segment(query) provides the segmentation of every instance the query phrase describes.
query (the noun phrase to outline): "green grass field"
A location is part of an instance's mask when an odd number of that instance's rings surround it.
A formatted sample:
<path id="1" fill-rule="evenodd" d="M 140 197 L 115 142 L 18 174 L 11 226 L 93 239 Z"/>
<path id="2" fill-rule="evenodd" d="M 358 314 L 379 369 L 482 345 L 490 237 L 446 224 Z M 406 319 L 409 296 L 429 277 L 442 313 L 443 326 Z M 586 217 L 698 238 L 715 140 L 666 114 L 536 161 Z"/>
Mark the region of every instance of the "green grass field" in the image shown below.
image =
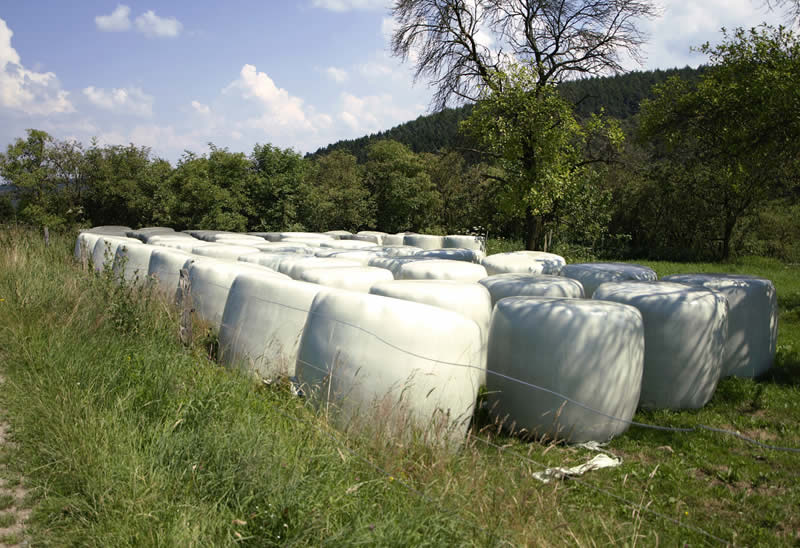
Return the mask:
<path id="1" fill-rule="evenodd" d="M 633 428 L 607 446 L 625 461 L 619 468 L 594 471 L 581 479 L 542 484 L 531 476 L 545 466 L 569 466 L 585 462 L 592 454 L 580 448 L 526 442 L 491 433 L 491 426 L 478 430 L 461 451 L 451 452 L 412 442 L 401 444 L 382 435 L 346 435 L 331 428 L 283 383 L 264 386 L 208 361 L 202 331 L 189 349 L 178 343 L 178 313 L 157 297 L 112 285 L 107 278 L 83 272 L 72 261 L 73 236 L 57 236 L 46 249 L 37 233 L 8 228 L 0 230 L 0 371 L 5 378 L 0 401 L 17 443 L 4 458 L 25 479 L 35 509 L 26 533 L 37 545 L 170 545 L 183 546 L 234 545 L 504 546 L 513 545 L 714 545 L 722 541 L 739 545 L 796 545 L 800 540 L 800 455 L 757 447 L 734 437 L 711 432 L 674 433 Z M 680 272 L 718 271 L 760 274 L 776 282 L 781 310 L 778 357 L 774 370 L 762 380 L 725 379 L 710 404 L 700 411 L 638 413 L 636 421 L 679 427 L 703 425 L 733 430 L 771 445 L 800 447 L 800 271 L 767 259 L 745 259 L 731 264 L 646 263 L 662 275 Z"/>

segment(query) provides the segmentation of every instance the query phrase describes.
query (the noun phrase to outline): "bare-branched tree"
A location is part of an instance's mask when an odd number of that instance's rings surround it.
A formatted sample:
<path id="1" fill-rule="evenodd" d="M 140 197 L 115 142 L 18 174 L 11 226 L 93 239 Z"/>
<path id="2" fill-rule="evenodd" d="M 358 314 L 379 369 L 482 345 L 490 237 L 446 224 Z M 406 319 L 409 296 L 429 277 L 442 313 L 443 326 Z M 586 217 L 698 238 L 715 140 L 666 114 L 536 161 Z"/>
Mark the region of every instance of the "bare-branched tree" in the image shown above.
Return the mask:
<path id="1" fill-rule="evenodd" d="M 490 76 L 509 62 L 531 64 L 536 72 L 537 88 L 559 81 L 570 75 L 613 73 L 623 72 L 625 57 L 640 61 L 640 48 L 646 38 L 637 25 L 639 20 L 656 16 L 658 12 L 654 0 L 396 0 L 392 12 L 398 25 L 393 35 L 391 47 L 394 55 L 414 62 L 416 79 L 429 79 L 434 87 L 433 107 L 442 108 L 451 102 L 457 103 L 476 99 L 482 86 L 492 87 L 498 80 Z"/>
<path id="2" fill-rule="evenodd" d="M 766 7 L 770 10 L 783 10 L 786 20 L 790 22 L 800 22 L 800 0 L 764 0 Z"/>

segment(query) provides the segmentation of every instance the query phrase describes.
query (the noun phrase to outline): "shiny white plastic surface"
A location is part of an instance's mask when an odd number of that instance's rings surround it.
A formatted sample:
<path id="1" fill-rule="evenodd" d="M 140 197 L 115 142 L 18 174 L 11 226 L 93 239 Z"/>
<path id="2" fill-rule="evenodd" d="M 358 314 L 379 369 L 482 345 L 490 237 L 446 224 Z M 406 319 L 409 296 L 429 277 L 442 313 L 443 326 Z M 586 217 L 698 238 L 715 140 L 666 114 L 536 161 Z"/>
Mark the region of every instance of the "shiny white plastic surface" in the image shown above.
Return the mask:
<path id="1" fill-rule="evenodd" d="M 404 245 L 404 240 L 405 234 L 388 234 L 383 237 L 382 241 L 382 245 L 387 246 Z"/>
<path id="2" fill-rule="evenodd" d="M 265 379 L 274 379 L 281 376 L 294 376 L 298 347 L 313 299 L 322 290 L 322 286 L 287 279 L 283 277 L 266 276 L 252 273 L 242 273 L 235 280 L 230 289 L 223 316 L 219 334 L 220 350 L 220 362 L 230 365 L 238 360 L 251 372 Z"/>
<path id="3" fill-rule="evenodd" d="M 584 288 L 586 298 L 591 298 L 594 292 L 600 284 L 608 282 L 637 281 L 657 281 L 657 275 L 651 268 L 635 264 L 621 263 L 580 263 L 565 265 L 561 270 L 560 275 L 580 281 Z"/>
<path id="4" fill-rule="evenodd" d="M 406 245 L 418 247 L 424 250 L 436 249 L 440 249 L 444 247 L 444 237 L 436 235 L 406 234 L 402 243 Z"/>
<path id="5" fill-rule="evenodd" d="M 300 279 L 300 276 L 305 270 L 313 268 L 327 268 L 342 267 L 361 266 L 360 262 L 343 259 L 328 258 L 308 257 L 299 257 L 295 259 L 287 259 L 279 263 L 277 270 L 282 273 L 294 279 Z"/>
<path id="6" fill-rule="evenodd" d="M 769 280 L 755 276 L 720 274 L 683 274 L 663 277 L 663 281 L 667 281 L 712 289 L 721 293 L 727 298 L 729 306 L 728 333 L 723 368 L 723 375 L 745 377 L 756 377 L 768 371 L 773 365 L 777 346 L 778 320 L 777 294 L 773 283 Z"/>
<path id="7" fill-rule="evenodd" d="M 508 273 L 492 275 L 478 281 L 486 287 L 491 295 L 492 305 L 496 304 L 502 298 L 518 296 L 564 298 L 584 298 L 584 289 L 579 281 L 558 276 L 548 275 L 520 274 Z"/>
<path id="8" fill-rule="evenodd" d="M 299 276 L 300 280 L 325 286 L 346 290 L 367 293 L 374 284 L 394 279 L 390 271 L 381 268 L 362 266 L 351 266 L 349 267 L 329 267 L 304 269 Z"/>
<path id="9" fill-rule="evenodd" d="M 534 274 L 548 274 L 557 275 L 566 263 L 563 257 L 550 253 L 534 251 L 519 251 L 489 255 L 480 262 L 486 269 L 489 275 L 509 273 Z"/>
<path id="10" fill-rule="evenodd" d="M 91 258 L 95 271 L 101 272 L 107 266 L 112 267 L 117 247 L 123 243 L 141 243 L 139 240 L 127 237 L 117 237 L 105 235 L 96 241 L 91 252 Z"/>
<path id="11" fill-rule="evenodd" d="M 192 249 L 192 253 L 201 256 L 221 259 L 236 260 L 243 255 L 259 253 L 260 251 L 256 248 L 248 246 L 235 245 L 231 245 L 220 243 L 216 243 L 211 245 L 206 244 L 197 246 Z"/>
<path id="12" fill-rule="evenodd" d="M 356 250 L 361 249 L 370 249 L 375 247 L 376 245 L 372 242 L 358 240 L 344 239 L 340 240 L 325 241 L 320 243 L 319 247 L 323 248 L 332 249 Z"/>
<path id="13" fill-rule="evenodd" d="M 409 421 L 430 436 L 430 441 L 463 442 L 474 409 L 479 385 L 481 334 L 476 323 L 457 313 L 419 303 L 354 292 L 330 290 L 320 292 L 314 300 L 300 344 L 296 373 L 303 389 L 312 402 L 327 409 L 332 420 L 341 426 L 360 425 L 402 436 Z"/>
<path id="14" fill-rule="evenodd" d="M 146 283 L 148 274 L 150 257 L 153 250 L 158 249 L 158 247 L 141 243 L 123 242 L 116 249 L 112 268 L 113 268 L 114 277 L 123 279 L 128 283 L 139 285 Z"/>
<path id="15" fill-rule="evenodd" d="M 180 275 L 180 270 L 188 267 L 191 262 L 198 258 L 195 255 L 175 249 L 163 248 L 157 248 L 152 251 L 148 269 L 148 276 L 153 279 L 158 290 L 162 293 L 171 297 L 177 294 Z"/>
<path id="16" fill-rule="evenodd" d="M 438 259 L 462 261 L 480 264 L 484 256 L 484 252 L 477 250 L 462 248 L 444 248 L 442 249 L 423 250 L 415 254 L 414 256 Z"/>
<path id="17" fill-rule="evenodd" d="M 486 247 L 485 243 L 485 239 L 479 236 L 465 235 L 446 235 L 444 239 L 442 248 L 458 248 L 469 249 L 482 252 L 485 256 L 485 251 Z"/>
<path id="18" fill-rule="evenodd" d="M 485 268 L 481 265 L 460 261 L 442 260 L 434 259 L 432 260 L 418 261 L 405 263 L 400 266 L 399 274 L 395 279 L 430 279 L 453 280 L 465 282 L 475 282 L 487 276 Z"/>
<path id="19" fill-rule="evenodd" d="M 728 324 L 728 303 L 722 294 L 707 289 L 666 282 L 611 282 L 603 284 L 595 291 L 594 299 L 616 302 L 633 306 L 642 313 L 645 331 L 645 355 L 640 406 L 646 408 L 688 409 L 702 407 L 711 399 L 721 374 Z"/>
<path id="20" fill-rule="evenodd" d="M 370 290 L 372 294 L 422 303 L 453 311 L 476 322 L 481 331 L 481 365 L 485 370 L 489 328 L 493 304 L 489 293 L 483 286 L 474 283 L 443 280 L 393 280 L 374 284 Z M 479 378 L 480 385 L 484 385 L 486 381 L 484 370 Z"/>
<path id="21" fill-rule="evenodd" d="M 606 441 L 626 430 L 639 402 L 645 344 L 642 317 L 636 308 L 616 303 L 578 299 L 556 299 L 540 297 L 508 297 L 497 302 L 492 316 L 489 339 L 487 385 L 487 409 L 505 428 L 537 437 L 557 438 L 572 443 L 591 441 Z M 511 380 L 516 379 L 562 395 L 557 395 Z M 562 396 L 580 404 L 571 403 Z"/>

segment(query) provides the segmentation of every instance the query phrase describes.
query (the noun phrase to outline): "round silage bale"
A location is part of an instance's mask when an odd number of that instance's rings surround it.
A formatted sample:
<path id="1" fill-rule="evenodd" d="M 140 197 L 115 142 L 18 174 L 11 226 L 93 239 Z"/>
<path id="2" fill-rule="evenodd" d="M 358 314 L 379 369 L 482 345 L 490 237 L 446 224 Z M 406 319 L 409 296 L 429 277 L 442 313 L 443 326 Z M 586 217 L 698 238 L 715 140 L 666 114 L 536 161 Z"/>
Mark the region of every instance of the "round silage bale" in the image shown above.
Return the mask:
<path id="1" fill-rule="evenodd" d="M 382 245 L 387 246 L 395 246 L 404 245 L 404 240 L 405 234 L 386 234 L 382 239 Z"/>
<path id="2" fill-rule="evenodd" d="M 755 276 L 722 274 L 685 274 L 664 277 L 662 280 L 715 290 L 724 295 L 729 304 L 728 327 L 728 336 L 725 348 L 723 375 L 745 377 L 758 377 L 770 369 L 774 362 L 777 347 L 778 319 L 777 294 L 773 283 L 769 280 Z"/>
<path id="3" fill-rule="evenodd" d="M 351 260 L 359 263 L 363 266 L 368 266 L 369 261 L 373 258 L 377 257 L 386 256 L 381 252 L 377 251 L 359 250 L 337 250 L 329 249 L 325 250 L 321 249 L 315 256 L 322 257 L 342 259 Z"/>
<path id="4" fill-rule="evenodd" d="M 560 275 L 580 281 L 583 286 L 586 298 L 591 298 L 597 287 L 603 283 L 610 282 L 635 281 L 657 281 L 657 275 L 650 267 L 626 263 L 579 263 L 566 265 L 561 270 Z"/>
<path id="5" fill-rule="evenodd" d="M 484 258 L 481 263 L 490 275 L 509 273 L 534 274 L 548 274 L 557 275 L 566 263 L 563 257 L 555 254 L 535 251 L 529 252 L 517 251 L 490 255 Z"/>
<path id="6" fill-rule="evenodd" d="M 174 296 L 177 294 L 180 276 L 180 271 L 189 267 L 193 261 L 197 259 L 197 256 L 187 252 L 176 249 L 166 248 L 160 248 L 152 250 L 148 270 L 148 275 L 154 282 L 158 291 L 168 296 Z"/>
<path id="7" fill-rule="evenodd" d="M 358 240 L 345 239 L 341 240 L 333 240 L 320 242 L 319 247 L 327 249 L 348 250 L 371 249 L 377 246 L 372 242 Z"/>
<path id="8" fill-rule="evenodd" d="M 112 267 L 115 279 L 120 279 L 130 284 L 137 285 L 141 285 L 146 283 L 148 279 L 149 265 L 151 254 L 158 247 L 141 243 L 125 242 L 118 245 L 115 254 Z"/>
<path id="9" fill-rule="evenodd" d="M 469 249 L 481 252 L 485 254 L 486 248 L 485 238 L 481 236 L 467 235 L 448 235 L 444 237 L 444 242 L 442 247 L 447 248 L 458 248 Z"/>
<path id="10" fill-rule="evenodd" d="M 421 248 L 424 250 L 439 249 L 443 248 L 444 240 L 444 236 L 433 235 L 411 234 L 406 234 L 403 239 L 403 245 L 407 245 Z"/>
<path id="11" fill-rule="evenodd" d="M 74 249 L 74 258 L 77 260 L 82 260 L 85 256 L 87 262 L 91 259 L 96 243 L 102 236 L 102 234 L 83 231 L 79 233 L 76 239 L 76 243 Z"/>
<path id="12" fill-rule="evenodd" d="M 281 232 L 281 236 L 282 240 L 289 238 L 299 238 L 317 240 L 323 240 L 327 241 L 336 239 L 330 235 L 321 233 L 313 232 Z"/>
<path id="13" fill-rule="evenodd" d="M 485 369 L 489 327 L 493 304 L 489 293 L 483 286 L 474 283 L 445 280 L 394 280 L 374 284 L 370 290 L 371 294 L 417 302 L 453 311 L 462 315 L 476 322 L 481 331 L 482 349 L 481 356 L 481 366 Z M 480 385 L 485 385 L 486 381 L 485 370 L 479 376 Z"/>
<path id="14" fill-rule="evenodd" d="M 266 267 L 277 272 L 281 262 L 285 260 L 295 260 L 304 257 L 308 257 L 308 255 L 302 254 L 297 254 L 289 252 L 259 252 L 261 253 L 243 255 L 238 258 L 239 261 L 248 263 L 257 264 L 261 266 Z"/>
<path id="15" fill-rule="evenodd" d="M 166 234 L 173 234 L 175 233 L 174 229 L 167 227 L 146 227 L 132 230 L 126 232 L 126 236 L 138 239 L 144 243 L 147 243 L 148 238 L 155 235 Z"/>
<path id="16" fill-rule="evenodd" d="M 230 288 L 237 276 L 246 272 L 262 276 L 271 276 L 286 279 L 286 277 L 271 270 L 255 264 L 210 258 L 198 258 L 189 267 L 189 278 L 191 285 L 191 293 L 193 305 L 198 315 L 203 318 L 216 328 L 220 326 Z"/>
<path id="17" fill-rule="evenodd" d="M 401 265 L 396 279 L 402 279 L 406 280 L 417 279 L 432 279 L 451 280 L 467 282 L 476 282 L 487 276 L 485 268 L 481 265 L 460 261 L 432 259 L 430 260 L 408 262 Z"/>
<path id="18" fill-rule="evenodd" d="M 236 277 L 231 286 L 225 308 L 219 333 L 220 351 L 220 362 L 230 365 L 238 361 L 251 372 L 265 379 L 294 375 L 298 347 L 313 299 L 324 288 L 318 285 L 291 280 L 284 277 L 265 276 L 252 273 L 243 273 Z"/>
<path id="19" fill-rule="evenodd" d="M 359 262 L 351 260 L 331 258 L 305 257 L 299 257 L 293 261 L 288 259 L 281 262 L 278 267 L 278 271 L 294 279 L 299 279 L 304 270 L 311 268 L 326 268 L 356 266 L 362 266 Z"/>
<path id="20" fill-rule="evenodd" d="M 573 443 L 609 440 L 627 429 L 637 407 L 641 384 L 645 346 L 642 315 L 633 307 L 616 303 L 578 299 L 559 299 L 540 297 L 509 297 L 496 302 L 490 326 L 487 377 L 487 407 L 494 419 L 508 429 L 538 438 L 557 439 Z"/>
<path id="21" fill-rule="evenodd" d="M 296 372 L 303 389 L 313 404 L 325 407 L 334 423 L 357 429 L 361 427 L 402 439 L 414 434 L 408 427 L 413 425 L 429 442 L 462 443 L 469 426 L 479 388 L 481 334 L 476 323 L 454 312 L 419 303 L 348 291 L 329 290 L 320 292 L 314 300 L 300 344 Z"/>
<path id="22" fill-rule="evenodd" d="M 446 249 L 440 249 L 424 250 L 415 254 L 415 256 L 422 257 L 470 262 L 480 264 L 484 256 L 483 251 L 461 248 L 448 248 Z"/>
<path id="23" fill-rule="evenodd" d="M 645 353 L 640 406 L 647 408 L 688 409 L 703 407 L 711 398 L 721 375 L 728 323 L 728 303 L 722 294 L 706 289 L 665 282 L 610 282 L 601 285 L 594 293 L 594 299 L 616 302 L 633 306 L 642 313 L 645 331 Z"/>
<path id="24" fill-rule="evenodd" d="M 339 240 L 337 239 L 342 239 L 342 237 L 351 236 L 352 234 L 353 233 L 345 230 L 334 230 L 330 231 L 327 231 L 323 233 L 330 236 L 334 239 Z"/>
<path id="25" fill-rule="evenodd" d="M 487 289 L 491 295 L 492 305 L 496 304 L 500 299 L 517 296 L 563 298 L 584 298 L 584 289 L 579 281 L 558 276 L 548 275 L 520 274 L 508 273 L 492 275 L 478 281 Z"/>
<path id="26" fill-rule="evenodd" d="M 370 249 L 372 249 L 382 252 L 385 256 L 392 257 L 401 257 L 414 256 L 423 249 L 411 246 L 399 245 L 385 245 Z"/>
<path id="27" fill-rule="evenodd" d="M 117 247 L 123 243 L 142 243 L 135 238 L 123 237 L 117 237 L 105 235 L 97 239 L 91 253 L 92 263 L 95 271 L 102 271 L 107 267 L 112 268 Z"/>
<path id="28" fill-rule="evenodd" d="M 339 289 L 367 293 L 374 284 L 393 279 L 392 273 L 382 268 L 363 266 L 349 266 L 347 267 L 333 267 L 307 268 L 302 271 L 299 280 Z"/>
<path id="29" fill-rule="evenodd" d="M 238 257 L 249 254 L 261 253 L 258 249 L 251 246 L 231 245 L 220 243 L 216 243 L 211 245 L 200 245 L 193 248 L 191 253 L 201 256 L 215 258 L 219 259 L 238 260 Z"/>

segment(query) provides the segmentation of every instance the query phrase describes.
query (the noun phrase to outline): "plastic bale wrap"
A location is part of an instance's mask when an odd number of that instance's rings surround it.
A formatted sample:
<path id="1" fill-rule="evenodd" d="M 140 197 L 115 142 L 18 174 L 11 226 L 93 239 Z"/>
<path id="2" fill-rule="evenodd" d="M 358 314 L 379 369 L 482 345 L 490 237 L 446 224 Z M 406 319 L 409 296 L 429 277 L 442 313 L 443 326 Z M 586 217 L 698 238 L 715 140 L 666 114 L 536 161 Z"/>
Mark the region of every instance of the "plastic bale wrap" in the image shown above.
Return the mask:
<path id="1" fill-rule="evenodd" d="M 393 280 L 374 284 L 370 290 L 372 294 L 422 303 L 453 311 L 476 322 L 481 331 L 481 365 L 483 369 L 479 378 L 480 385 L 485 385 L 486 381 L 485 373 L 489 328 L 493 304 L 488 291 L 482 286 L 478 284 L 444 280 Z"/>
<path id="2" fill-rule="evenodd" d="M 562 298 L 584 298 L 584 288 L 579 281 L 558 276 L 508 273 L 492 275 L 478 281 L 491 293 L 492 306 L 502 298 L 518 296 Z"/>
<path id="3" fill-rule="evenodd" d="M 339 289 L 368 293 L 373 285 L 377 283 L 393 280 L 392 274 L 387 270 L 375 267 L 361 266 L 352 266 L 348 267 L 335 267 L 309 268 L 302 271 L 299 280 Z"/>
<path id="4" fill-rule="evenodd" d="M 444 237 L 437 235 L 408 234 L 403 237 L 403 245 L 418 247 L 424 250 L 439 249 L 444 248 Z"/>
<path id="5" fill-rule="evenodd" d="M 550 253 L 533 251 L 519 251 L 489 255 L 480 262 L 486 269 L 489 275 L 509 273 L 558 275 L 566 263 L 564 258 L 558 255 Z"/>
<path id="6" fill-rule="evenodd" d="M 777 344 L 778 326 L 778 317 L 777 294 L 773 283 L 769 280 L 755 276 L 720 274 L 683 274 L 664 277 L 662 280 L 715 290 L 727 297 L 729 307 L 728 324 L 728 335 L 723 362 L 723 375 L 743 377 L 758 377 L 770 369 L 774 362 Z"/>
<path id="7" fill-rule="evenodd" d="M 326 234 L 314 232 L 281 232 L 281 239 L 284 240 L 288 238 L 298 238 L 316 240 L 323 240 L 327 241 L 336 239 L 333 236 Z"/>
<path id="8" fill-rule="evenodd" d="M 151 253 L 159 247 L 140 243 L 124 242 L 117 246 L 112 266 L 114 278 L 135 285 L 144 285 L 148 279 L 149 265 Z"/>
<path id="9" fill-rule="evenodd" d="M 263 252 L 255 254 L 249 254 L 240 256 L 238 260 L 242 262 L 256 264 L 270 269 L 277 272 L 282 261 L 286 260 L 291 261 L 297 260 L 301 258 L 308 257 L 308 255 L 283 252 Z"/>
<path id="10" fill-rule="evenodd" d="M 349 260 L 357 262 L 364 266 L 368 266 L 369 261 L 374 258 L 385 256 L 382 252 L 369 250 L 336 250 L 332 249 L 322 250 L 314 255 L 314 256 L 325 258 L 333 258 Z"/>
<path id="11" fill-rule="evenodd" d="M 389 270 L 393 275 L 395 279 L 399 278 L 402 266 L 407 264 L 435 259 L 415 256 L 409 256 L 405 257 L 376 257 L 369 260 L 368 265 Z"/>
<path id="12" fill-rule="evenodd" d="M 91 253 L 92 262 L 95 271 L 101 272 L 107 267 L 112 267 L 117 247 L 123 243 L 141 243 L 139 240 L 127 237 L 117 237 L 105 235 L 96 240 Z"/>
<path id="13" fill-rule="evenodd" d="M 351 250 L 371 249 L 377 246 L 372 242 L 357 240 L 343 239 L 341 240 L 324 241 L 320 243 L 319 247 L 328 249 Z"/>
<path id="14" fill-rule="evenodd" d="M 498 301 L 493 311 L 489 336 L 487 388 L 487 408 L 496 421 L 512 432 L 539 438 L 564 440 L 569 443 L 608 440 L 626 431 L 637 407 L 642 378 L 645 343 L 642 315 L 633 307 L 616 303 L 578 299 L 557 299 L 541 297 L 510 297 Z"/>
<path id="15" fill-rule="evenodd" d="M 345 230 L 334 230 L 330 231 L 327 231 L 323 233 L 335 239 L 342 239 L 342 237 L 351 236 L 352 234 L 353 233 Z"/>
<path id="16" fill-rule="evenodd" d="M 92 258 L 94 248 L 97 242 L 102 236 L 102 234 L 89 232 L 82 232 L 77 235 L 76 242 L 74 249 L 74 258 L 79 261 L 84 255 L 88 260 Z"/>
<path id="17" fill-rule="evenodd" d="M 235 260 L 244 255 L 260 253 L 259 249 L 249 246 L 231 245 L 220 243 L 215 243 L 210 245 L 208 244 L 196 246 L 192 249 L 192 253 L 200 256 L 220 259 Z"/>
<path id="18" fill-rule="evenodd" d="M 595 292 L 594 299 L 616 302 L 633 306 L 642 313 L 645 331 L 645 354 L 640 406 L 646 408 L 689 409 L 703 407 L 712 397 L 722 372 L 722 364 L 728 327 L 728 305 L 724 295 L 714 291 L 667 282 L 612 282 L 601 285 Z"/>
<path id="19" fill-rule="evenodd" d="M 140 229 L 130 230 L 125 233 L 127 237 L 135 238 L 139 240 L 143 243 L 147 243 L 148 238 L 155 235 L 170 234 L 175 234 L 174 229 L 167 227 L 145 227 Z"/>
<path id="20" fill-rule="evenodd" d="M 293 260 L 288 259 L 280 262 L 278 266 L 278 271 L 294 279 L 299 279 L 305 270 L 315 268 L 327 268 L 342 267 L 361 266 L 360 262 L 343 259 L 328 258 L 308 257 L 301 257 Z"/>
<path id="21" fill-rule="evenodd" d="M 406 441 L 406 436 L 418 434 L 429 443 L 461 443 L 464 439 L 474 410 L 479 386 L 481 334 L 476 323 L 456 313 L 427 305 L 373 295 L 335 290 L 327 290 L 319 293 L 314 300 L 300 344 L 296 372 L 304 393 L 340 427 L 371 431 Z"/>
<path id="22" fill-rule="evenodd" d="M 403 257 L 412 256 L 424 250 L 416 247 L 401 245 L 384 245 L 379 247 L 373 248 L 374 250 L 382 252 L 385 256 L 392 257 Z"/>
<path id="23" fill-rule="evenodd" d="M 657 275 L 651 268 L 635 264 L 621 263 L 577 263 L 563 266 L 559 275 L 577 280 L 583 285 L 586 298 L 591 298 L 597 287 L 603 283 L 610 282 L 635 281 L 657 281 Z"/>
<path id="24" fill-rule="evenodd" d="M 481 252 L 485 255 L 486 247 L 486 242 L 484 237 L 471 235 L 448 235 L 444 237 L 443 248 L 458 248 L 469 249 Z"/>
<path id="25" fill-rule="evenodd" d="M 80 232 L 98 233 L 96 234 L 115 236 L 126 237 L 126 233 L 132 230 L 132 228 L 127 226 L 121 225 L 102 225 L 83 230 Z"/>
<path id="26" fill-rule="evenodd" d="M 294 253 L 300 255 L 313 255 L 316 248 L 313 248 L 304 244 L 296 244 L 280 242 L 265 242 L 254 246 L 252 246 L 263 252 L 271 252 Z"/>
<path id="27" fill-rule="evenodd" d="M 230 289 L 223 315 L 219 334 L 220 352 L 220 362 L 229 365 L 237 363 L 248 371 L 264 379 L 275 379 L 282 376 L 293 376 L 300 340 L 314 297 L 322 290 L 322 286 L 291 280 L 284 277 L 268 276 L 249 272 L 238 275 Z"/>
<path id="28" fill-rule="evenodd" d="M 157 248 L 152 251 L 148 271 L 148 275 L 154 282 L 158 291 L 168 296 L 173 297 L 177 295 L 181 269 L 188 268 L 194 260 L 198 258 L 196 255 L 175 249 L 163 248 Z"/>
<path id="29" fill-rule="evenodd" d="M 387 246 L 404 245 L 405 234 L 386 234 L 382 240 L 382 245 Z"/>
<path id="30" fill-rule="evenodd" d="M 466 282 L 476 282 L 486 277 L 487 275 L 485 268 L 481 265 L 459 261 L 431 259 L 433 260 L 409 262 L 401 265 L 399 275 L 395 278 L 404 280 L 415 279 L 431 279 L 452 280 Z"/>
<path id="31" fill-rule="evenodd" d="M 269 276 L 283 279 L 287 278 L 271 270 L 254 264 L 208 258 L 195 260 L 189 267 L 189 275 L 192 300 L 196 313 L 216 328 L 220 327 L 226 303 L 230 288 L 238 275 L 245 273 L 250 273 L 262 276 Z"/>
<path id="32" fill-rule="evenodd" d="M 424 250 L 417 253 L 416 256 L 433 258 L 438 259 L 452 260 L 470 262 L 480 264 L 485 255 L 482 251 L 463 248 L 450 248 L 448 249 L 442 249 Z"/>

